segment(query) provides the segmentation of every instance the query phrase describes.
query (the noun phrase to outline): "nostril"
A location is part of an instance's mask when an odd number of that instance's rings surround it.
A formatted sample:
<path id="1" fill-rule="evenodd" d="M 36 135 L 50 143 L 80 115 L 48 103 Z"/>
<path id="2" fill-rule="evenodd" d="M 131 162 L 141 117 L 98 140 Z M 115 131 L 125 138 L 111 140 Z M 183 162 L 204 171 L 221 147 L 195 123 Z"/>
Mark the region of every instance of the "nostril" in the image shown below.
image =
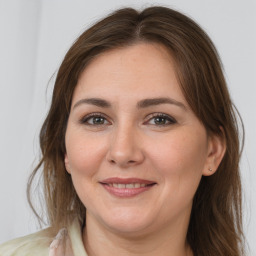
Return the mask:
<path id="1" fill-rule="evenodd" d="M 106 155 L 106 159 L 111 165 L 126 166 L 130 166 L 141 163 L 143 162 L 144 156 L 141 150 L 138 148 L 123 150 L 119 150 L 111 148 L 110 149 Z"/>
<path id="2" fill-rule="evenodd" d="M 136 161 L 134 160 L 130 160 L 126 163 L 131 164 L 136 163 Z M 112 159 L 111 158 L 110 163 L 115 164 L 116 162 L 116 161 Z"/>

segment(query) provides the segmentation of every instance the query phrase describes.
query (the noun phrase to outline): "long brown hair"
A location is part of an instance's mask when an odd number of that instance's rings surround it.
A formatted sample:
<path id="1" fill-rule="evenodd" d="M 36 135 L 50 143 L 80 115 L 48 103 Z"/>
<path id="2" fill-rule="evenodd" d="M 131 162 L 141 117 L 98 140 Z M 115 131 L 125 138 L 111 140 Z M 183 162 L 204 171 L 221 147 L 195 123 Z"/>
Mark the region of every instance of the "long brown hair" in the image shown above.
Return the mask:
<path id="1" fill-rule="evenodd" d="M 67 53 L 60 67 L 57 75 L 50 110 L 40 132 L 40 143 L 42 154 L 41 160 L 33 172 L 28 183 L 28 196 L 31 204 L 31 186 L 35 176 L 42 168 L 44 185 L 44 196 L 46 203 L 49 224 L 57 229 L 68 224 L 75 216 L 84 221 L 86 209 L 77 196 L 70 176 L 65 169 L 64 163 L 65 147 L 65 132 L 73 93 L 80 75 L 93 58 L 102 53 L 109 50 L 142 42 L 152 42 L 161 44 L 169 50 L 175 61 L 180 85 L 186 99 L 191 108 L 209 133 L 216 134 L 225 138 L 227 150 L 224 157 L 216 173 L 210 176 L 203 176 L 194 198 L 190 221 L 187 234 L 187 240 L 193 251 L 194 255 L 221 256 L 233 256 L 244 255 L 243 245 L 241 185 L 239 172 L 240 146 L 237 120 L 234 107 L 230 98 L 222 69 L 222 65 L 217 52 L 212 42 L 208 36 L 196 23 L 186 16 L 174 10 L 163 7 L 151 7 L 139 12 L 130 8 L 120 9 L 111 14 L 84 32 L 75 42 Z"/>

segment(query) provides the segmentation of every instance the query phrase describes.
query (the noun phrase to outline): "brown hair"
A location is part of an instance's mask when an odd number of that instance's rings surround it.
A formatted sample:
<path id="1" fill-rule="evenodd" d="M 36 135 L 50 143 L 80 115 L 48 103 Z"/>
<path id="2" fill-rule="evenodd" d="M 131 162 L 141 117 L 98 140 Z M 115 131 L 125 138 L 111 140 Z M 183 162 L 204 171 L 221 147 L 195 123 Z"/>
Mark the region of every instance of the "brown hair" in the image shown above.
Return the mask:
<path id="1" fill-rule="evenodd" d="M 131 8 L 119 9 L 84 32 L 76 41 L 67 53 L 58 71 L 52 98 L 52 104 L 40 134 L 40 143 L 42 154 L 41 160 L 31 175 L 28 185 L 28 194 L 30 199 L 31 184 L 42 166 L 44 183 L 44 195 L 46 203 L 49 223 L 57 229 L 62 226 L 68 224 L 74 217 L 85 218 L 86 209 L 77 196 L 70 176 L 65 169 L 64 163 L 65 147 L 65 132 L 73 94 L 80 74 L 92 59 L 105 51 L 134 44 L 138 42 L 152 42 L 161 44 L 169 50 L 177 65 L 177 73 L 181 88 L 188 103 L 208 132 L 221 136 L 225 139 L 227 149 L 224 157 L 216 173 L 210 176 L 203 176 L 194 198 L 190 222 L 187 234 L 187 240 L 193 251 L 194 255 L 215 255 L 244 255 L 243 246 L 241 184 L 239 172 L 239 140 L 238 127 L 234 108 L 229 95 L 218 54 L 212 42 L 205 32 L 191 19 L 176 11 L 165 7 L 151 7 L 139 12 Z"/>

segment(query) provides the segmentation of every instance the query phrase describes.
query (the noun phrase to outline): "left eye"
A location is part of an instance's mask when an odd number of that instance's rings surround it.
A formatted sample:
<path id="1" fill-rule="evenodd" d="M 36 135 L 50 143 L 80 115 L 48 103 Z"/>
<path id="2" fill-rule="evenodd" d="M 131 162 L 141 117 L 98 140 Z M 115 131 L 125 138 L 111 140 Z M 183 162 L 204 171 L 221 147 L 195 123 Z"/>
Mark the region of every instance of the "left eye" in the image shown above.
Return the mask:
<path id="1" fill-rule="evenodd" d="M 105 124 L 106 121 L 105 118 L 101 117 L 92 117 L 90 118 L 86 121 L 90 124 L 98 125 L 102 125 Z"/>
<path id="2" fill-rule="evenodd" d="M 91 116 L 87 116 L 81 120 L 81 123 L 87 125 L 105 125 L 109 123 L 106 118 L 100 115 L 89 115 Z"/>
<path id="3" fill-rule="evenodd" d="M 148 123 L 152 125 L 162 126 L 167 125 L 175 124 L 176 122 L 176 120 L 168 115 L 162 114 L 156 114 L 158 115 L 154 115 L 149 119 Z"/>

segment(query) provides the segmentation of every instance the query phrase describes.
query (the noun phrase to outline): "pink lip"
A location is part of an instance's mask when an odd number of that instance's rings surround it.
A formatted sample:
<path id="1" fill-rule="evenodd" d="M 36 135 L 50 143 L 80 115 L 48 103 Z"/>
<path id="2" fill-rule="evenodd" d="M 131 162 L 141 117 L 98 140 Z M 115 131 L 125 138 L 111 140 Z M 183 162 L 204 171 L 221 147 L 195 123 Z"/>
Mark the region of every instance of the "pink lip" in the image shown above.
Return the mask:
<path id="1" fill-rule="evenodd" d="M 134 178 L 128 178 L 126 179 L 114 177 L 115 178 L 109 178 L 102 181 L 100 183 L 109 193 L 115 196 L 125 198 L 133 197 L 151 189 L 156 183 L 157 182 L 142 179 Z M 112 183 L 123 184 L 127 184 L 134 183 L 145 184 L 148 186 L 136 188 L 118 188 L 110 186 L 109 184 L 114 184 Z"/>
<path id="2" fill-rule="evenodd" d="M 151 184 L 155 184 L 156 182 L 148 180 L 141 179 L 135 178 L 124 178 L 112 177 L 114 178 L 110 178 L 102 180 L 100 183 L 104 183 L 108 184 L 111 183 L 128 184 L 133 183 L 148 184 L 146 185 Z"/>

